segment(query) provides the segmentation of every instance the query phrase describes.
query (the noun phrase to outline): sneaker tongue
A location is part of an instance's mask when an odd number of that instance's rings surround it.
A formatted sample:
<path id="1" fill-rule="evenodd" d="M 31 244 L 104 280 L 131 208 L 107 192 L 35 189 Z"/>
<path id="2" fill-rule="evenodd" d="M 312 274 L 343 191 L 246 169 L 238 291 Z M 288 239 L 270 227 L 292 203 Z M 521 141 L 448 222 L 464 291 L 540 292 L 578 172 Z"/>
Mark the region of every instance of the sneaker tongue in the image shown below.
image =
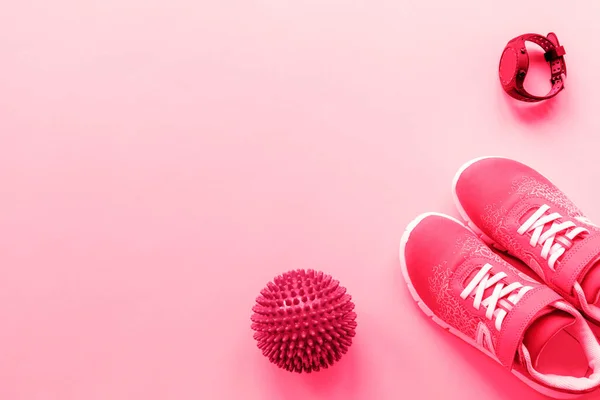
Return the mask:
<path id="1" fill-rule="evenodd" d="M 600 296 L 600 256 L 592 264 L 592 266 L 585 272 L 580 280 L 580 284 L 582 289 L 585 295 L 588 304 L 594 304 L 598 303 Z"/>
<path id="2" fill-rule="evenodd" d="M 575 317 L 568 313 L 551 307 L 547 307 L 539 312 L 535 320 L 526 331 L 524 336 L 523 343 L 529 352 L 532 360 L 533 367 L 536 368 L 538 363 L 539 357 L 546 346 L 551 339 L 562 330 L 571 325 L 575 322 Z"/>

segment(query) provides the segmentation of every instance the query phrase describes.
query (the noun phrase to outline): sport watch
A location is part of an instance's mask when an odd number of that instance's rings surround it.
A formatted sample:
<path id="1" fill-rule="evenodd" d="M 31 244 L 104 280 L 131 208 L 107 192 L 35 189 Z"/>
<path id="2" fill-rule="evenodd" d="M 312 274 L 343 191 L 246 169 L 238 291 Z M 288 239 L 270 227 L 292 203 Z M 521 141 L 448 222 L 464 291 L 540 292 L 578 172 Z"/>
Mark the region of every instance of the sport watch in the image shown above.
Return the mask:
<path id="1" fill-rule="evenodd" d="M 567 72 L 564 58 L 565 52 L 564 47 L 560 45 L 557 36 L 553 33 L 549 33 L 547 37 L 537 34 L 525 34 L 517 37 L 509 41 L 502 54 L 499 65 L 499 75 L 502 86 L 506 93 L 515 99 L 527 102 L 537 102 L 552 98 L 564 89 L 564 82 Z M 551 79 L 552 87 L 549 93 L 544 96 L 538 96 L 528 93 L 524 87 L 524 82 L 529 66 L 529 58 L 525 44 L 526 40 L 532 42 L 540 46 L 544 51 L 544 58 L 549 63 L 551 70 Z"/>

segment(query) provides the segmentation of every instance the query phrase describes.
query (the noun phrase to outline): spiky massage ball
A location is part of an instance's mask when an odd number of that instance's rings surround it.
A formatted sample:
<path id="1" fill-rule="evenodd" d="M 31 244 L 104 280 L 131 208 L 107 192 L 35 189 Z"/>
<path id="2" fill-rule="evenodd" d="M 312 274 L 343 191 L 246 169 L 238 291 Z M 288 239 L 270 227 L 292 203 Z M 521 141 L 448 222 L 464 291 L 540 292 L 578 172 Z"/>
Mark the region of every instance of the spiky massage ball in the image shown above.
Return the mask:
<path id="1" fill-rule="evenodd" d="M 329 275 L 311 270 L 294 270 L 278 276 L 261 291 L 253 308 L 252 327 L 258 347 L 271 362 L 289 371 L 302 372 L 318 371 L 335 363 L 345 354 L 352 343 L 352 338 L 355 334 L 356 322 L 356 314 L 353 310 L 355 306 L 345 288 Z"/>

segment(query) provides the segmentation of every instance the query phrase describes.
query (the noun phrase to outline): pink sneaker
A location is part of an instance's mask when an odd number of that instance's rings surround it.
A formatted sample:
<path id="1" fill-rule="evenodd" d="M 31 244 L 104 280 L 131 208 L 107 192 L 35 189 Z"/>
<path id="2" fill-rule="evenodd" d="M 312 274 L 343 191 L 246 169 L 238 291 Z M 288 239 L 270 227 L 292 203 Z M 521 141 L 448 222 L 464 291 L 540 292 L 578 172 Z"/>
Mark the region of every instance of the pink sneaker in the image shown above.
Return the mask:
<path id="1" fill-rule="evenodd" d="M 493 252 L 470 230 L 453 218 L 440 214 L 431 213 L 421 215 L 408 226 L 401 240 L 400 257 L 402 272 L 411 294 L 421 309 L 436 323 L 481 351 L 507 368 L 517 377 L 541 393 L 557 398 L 571 398 L 596 389 L 600 384 L 600 347 L 586 321 L 573 306 L 562 299 L 556 292 L 521 273 Z M 561 374 L 548 369 L 541 361 L 548 343 L 565 332 L 575 338 L 583 363 L 580 374 Z"/>
<path id="2" fill-rule="evenodd" d="M 488 157 L 472 160 L 461 167 L 454 179 L 454 198 L 459 212 L 471 228 L 478 233 L 485 242 L 507 252 L 523 261 L 550 287 L 596 322 L 600 322 L 600 229 L 591 223 L 575 205 L 557 187 L 535 170 L 517 161 L 498 157 Z"/>

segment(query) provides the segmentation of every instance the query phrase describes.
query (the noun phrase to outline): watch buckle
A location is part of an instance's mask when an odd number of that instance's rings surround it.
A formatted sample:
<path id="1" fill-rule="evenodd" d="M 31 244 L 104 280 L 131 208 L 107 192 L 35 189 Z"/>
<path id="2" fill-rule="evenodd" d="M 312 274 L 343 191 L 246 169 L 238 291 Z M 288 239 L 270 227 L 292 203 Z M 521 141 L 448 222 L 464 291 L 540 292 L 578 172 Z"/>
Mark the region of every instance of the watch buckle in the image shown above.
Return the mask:
<path id="1" fill-rule="evenodd" d="M 562 57 L 566 54 L 564 47 L 565 46 L 558 46 L 554 48 L 549 50 L 544 53 L 544 57 L 547 62 L 552 62 Z"/>

